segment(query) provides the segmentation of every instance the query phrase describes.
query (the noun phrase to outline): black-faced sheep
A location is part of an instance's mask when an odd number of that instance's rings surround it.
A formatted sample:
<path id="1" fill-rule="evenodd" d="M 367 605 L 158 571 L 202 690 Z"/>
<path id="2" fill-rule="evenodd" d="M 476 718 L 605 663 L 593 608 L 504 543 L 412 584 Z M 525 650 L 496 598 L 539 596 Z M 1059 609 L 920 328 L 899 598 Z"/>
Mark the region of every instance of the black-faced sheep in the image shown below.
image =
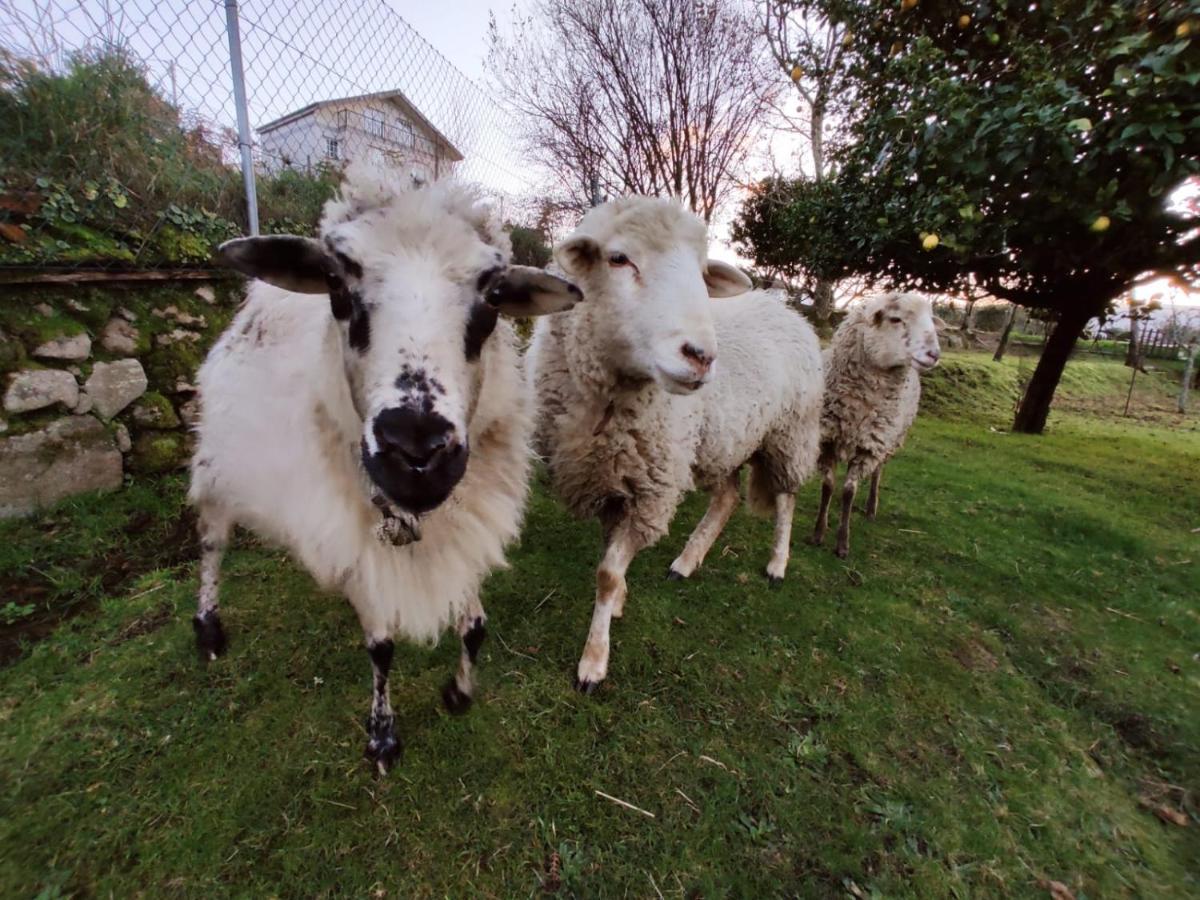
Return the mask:
<path id="1" fill-rule="evenodd" d="M 820 546 L 826 533 L 829 508 L 839 462 L 848 465 L 842 492 L 842 512 L 835 553 L 843 559 L 848 555 L 851 512 L 859 481 L 869 473 L 871 482 L 866 512 L 871 519 L 877 515 L 881 473 L 888 459 L 900 448 L 917 413 L 920 397 L 920 374 L 935 367 L 941 354 L 930 302 L 916 294 L 890 293 L 874 297 L 851 308 L 825 353 L 825 397 L 821 418 L 821 446 L 818 466 L 823 474 L 821 501 L 811 542 Z"/>
<path id="2" fill-rule="evenodd" d="M 738 503 L 738 470 L 748 462 L 750 503 L 775 513 L 775 542 L 766 573 L 774 583 L 784 576 L 789 554 L 794 492 L 816 465 L 822 378 L 819 344 L 810 326 L 777 296 L 755 291 L 740 297 L 751 285 L 735 268 L 708 259 L 705 224 L 670 200 L 634 197 L 611 202 L 588 212 L 573 235 L 555 249 L 558 265 L 583 288 L 587 301 L 568 314 L 539 322 L 529 353 L 540 404 L 538 448 L 546 456 L 555 490 L 575 514 L 600 518 L 605 540 L 590 631 L 577 671 L 577 687 L 588 692 L 607 676 L 610 618 L 622 616 L 626 593 L 625 572 L 636 554 L 665 535 L 683 494 L 697 484 L 711 494 L 710 507 L 670 569 L 671 578 L 687 578 L 701 563 Z"/>
<path id="3" fill-rule="evenodd" d="M 345 594 L 360 618 L 374 672 L 366 756 L 385 772 L 400 754 L 387 687 L 395 635 L 430 642 L 456 617 L 462 646 L 458 672 L 442 692 L 447 707 L 456 712 L 471 702 L 473 663 L 483 638 L 485 615 L 477 593 L 487 572 L 504 564 L 504 547 L 519 534 L 527 490 L 532 404 L 511 326 L 497 314 L 538 315 L 570 308 L 580 297 L 578 288 L 538 270 L 509 266 L 509 239 L 468 189 L 449 182 L 409 191 L 392 184 L 383 173 L 353 169 L 339 196 L 326 205 L 318 239 L 284 236 L 241 239 L 222 246 L 222 261 L 255 278 L 244 305 L 199 372 L 202 412 L 189 496 L 198 511 L 202 553 L 199 607 L 194 622 L 200 652 L 213 659 L 226 647 L 217 604 L 219 567 L 232 526 L 240 524 L 286 546 L 323 587 Z"/>

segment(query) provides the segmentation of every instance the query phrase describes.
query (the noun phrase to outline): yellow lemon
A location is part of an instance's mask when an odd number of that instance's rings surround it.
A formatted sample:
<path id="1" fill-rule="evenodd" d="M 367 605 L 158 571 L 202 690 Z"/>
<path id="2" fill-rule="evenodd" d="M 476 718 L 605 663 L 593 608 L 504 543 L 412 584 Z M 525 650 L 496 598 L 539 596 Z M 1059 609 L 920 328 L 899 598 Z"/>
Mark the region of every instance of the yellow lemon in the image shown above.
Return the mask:
<path id="1" fill-rule="evenodd" d="M 1094 232 L 1101 233 L 1107 231 L 1111 224 L 1111 220 L 1107 216 L 1101 215 L 1095 219 L 1091 225 L 1091 230 Z"/>
<path id="2" fill-rule="evenodd" d="M 927 234 L 922 241 L 922 247 L 927 251 L 932 251 L 939 245 L 940 240 L 937 234 Z"/>

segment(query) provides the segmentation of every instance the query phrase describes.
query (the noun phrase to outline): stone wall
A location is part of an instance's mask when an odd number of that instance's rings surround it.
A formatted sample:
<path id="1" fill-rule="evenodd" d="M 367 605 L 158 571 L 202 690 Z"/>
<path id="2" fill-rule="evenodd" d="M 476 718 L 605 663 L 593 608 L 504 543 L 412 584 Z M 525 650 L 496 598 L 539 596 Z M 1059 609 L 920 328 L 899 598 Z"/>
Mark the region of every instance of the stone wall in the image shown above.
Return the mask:
<path id="1" fill-rule="evenodd" d="M 157 473 L 184 467 L 192 451 L 189 427 L 199 413 L 194 373 L 211 345 L 232 317 L 243 294 L 238 280 L 125 283 L 118 286 L 0 286 L 0 517 L 19 515 L 84 491 L 120 489 L 128 473 Z"/>

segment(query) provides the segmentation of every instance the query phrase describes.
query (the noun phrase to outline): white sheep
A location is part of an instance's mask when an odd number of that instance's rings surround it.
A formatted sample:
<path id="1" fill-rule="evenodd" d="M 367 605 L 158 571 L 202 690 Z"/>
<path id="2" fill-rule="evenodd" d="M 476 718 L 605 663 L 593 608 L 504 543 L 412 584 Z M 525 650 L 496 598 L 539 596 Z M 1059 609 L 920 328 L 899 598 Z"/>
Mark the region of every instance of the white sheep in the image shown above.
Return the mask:
<path id="1" fill-rule="evenodd" d="M 504 564 L 504 547 L 518 535 L 527 492 L 532 403 L 511 326 L 497 314 L 538 315 L 568 308 L 581 297 L 577 288 L 538 270 L 509 266 L 510 240 L 468 189 L 450 182 L 407 191 L 378 172 L 358 167 L 324 210 L 319 239 L 279 236 L 235 240 L 220 248 L 222 261 L 255 278 L 244 305 L 200 370 L 201 418 L 189 497 L 198 510 L 202 555 L 196 634 L 201 655 L 215 659 L 226 643 L 217 607 L 218 571 L 231 529 L 237 523 L 286 546 L 324 588 L 344 593 L 359 616 L 375 673 L 366 756 L 385 772 L 399 756 L 387 683 L 395 635 L 430 642 L 456 617 L 463 647 L 458 670 L 442 692 L 451 711 L 464 710 L 471 700 L 473 663 L 485 633 L 479 587 L 487 572 Z"/>
<path id="2" fill-rule="evenodd" d="M 688 578 L 701 563 L 737 504 L 739 468 L 750 463 L 749 498 L 754 507 L 775 511 L 775 541 L 766 573 L 774 584 L 784 577 L 789 555 L 794 493 L 816 464 L 822 382 L 819 344 L 810 326 L 776 295 L 757 292 L 736 298 L 750 287 L 749 279 L 733 267 L 706 258 L 707 238 L 704 223 L 672 201 L 634 196 L 592 209 L 555 253 L 559 266 L 583 288 L 586 301 L 571 313 L 539 322 L 529 353 L 540 404 L 538 448 L 546 456 L 554 488 L 574 514 L 600 518 L 606 547 L 599 567 L 592 625 L 577 671 L 577 686 L 587 693 L 607 676 L 610 619 L 622 615 L 627 591 L 625 573 L 635 554 L 665 535 L 683 494 L 697 484 L 711 494 L 711 505 L 668 572 L 671 578 Z"/>
<path id="3" fill-rule="evenodd" d="M 821 446 L 818 466 L 823 474 L 821 501 L 811 542 L 816 545 L 823 543 L 838 463 L 847 464 L 842 496 L 842 512 L 835 553 L 843 559 L 848 555 L 851 512 L 859 481 L 870 473 L 871 481 L 866 513 L 869 518 L 876 517 L 882 468 L 901 446 L 917 413 L 920 397 L 920 374 L 936 367 L 940 352 L 935 321 L 929 301 L 915 294 L 890 293 L 878 295 L 852 307 L 834 334 L 830 347 L 825 351 L 825 397 L 821 417 Z"/>

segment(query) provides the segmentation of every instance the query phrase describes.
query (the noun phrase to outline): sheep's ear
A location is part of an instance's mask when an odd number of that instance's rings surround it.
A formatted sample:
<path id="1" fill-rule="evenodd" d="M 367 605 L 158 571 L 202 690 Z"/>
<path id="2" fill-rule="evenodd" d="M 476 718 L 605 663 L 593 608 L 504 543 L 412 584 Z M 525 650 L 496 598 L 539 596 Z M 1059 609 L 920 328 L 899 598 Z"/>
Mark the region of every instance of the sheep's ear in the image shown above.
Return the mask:
<path id="1" fill-rule="evenodd" d="M 577 276 L 589 270 L 599 263 L 601 256 L 601 248 L 598 242 L 586 235 L 574 235 L 559 244 L 555 249 L 554 253 L 556 261 L 567 274 Z"/>
<path id="2" fill-rule="evenodd" d="M 568 310 L 583 298 L 582 292 L 574 284 L 536 268 L 524 266 L 511 266 L 498 274 L 488 286 L 484 295 L 485 301 L 506 316 L 519 317 L 540 316 Z"/>
<path id="3" fill-rule="evenodd" d="M 288 235 L 276 235 L 234 239 L 223 244 L 216 250 L 215 261 L 250 276 L 293 292 L 321 294 L 329 291 L 327 273 L 332 271 L 332 264 L 320 242 L 311 238 Z"/>
<path id="4" fill-rule="evenodd" d="M 734 266 L 710 258 L 705 265 L 704 279 L 710 298 L 725 298 L 739 295 L 751 289 L 753 285 L 749 277 Z"/>

